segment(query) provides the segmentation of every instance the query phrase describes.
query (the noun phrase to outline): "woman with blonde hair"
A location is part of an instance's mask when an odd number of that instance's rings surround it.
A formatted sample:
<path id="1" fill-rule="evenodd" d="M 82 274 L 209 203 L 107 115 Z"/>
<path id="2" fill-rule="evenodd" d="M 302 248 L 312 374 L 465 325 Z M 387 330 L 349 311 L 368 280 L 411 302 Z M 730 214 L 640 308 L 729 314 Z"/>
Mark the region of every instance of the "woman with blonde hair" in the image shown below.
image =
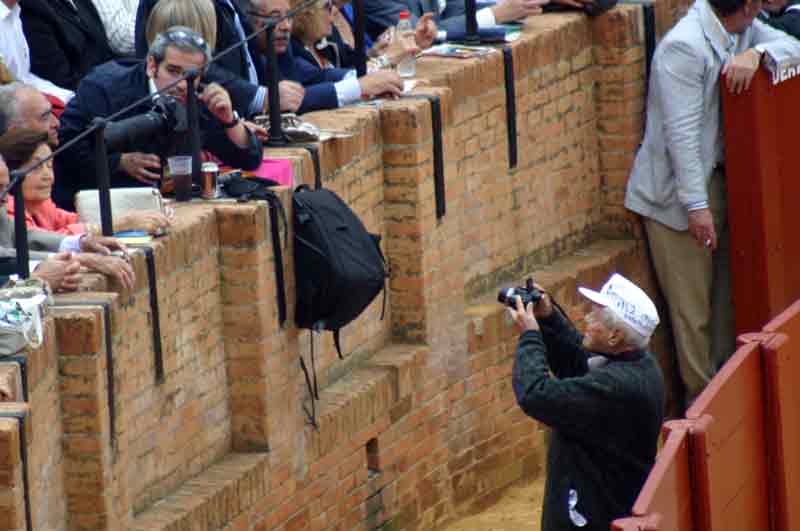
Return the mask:
<path id="1" fill-rule="evenodd" d="M 212 0 L 159 0 L 151 12 L 147 20 L 145 32 L 148 45 L 152 43 L 158 33 L 163 33 L 173 26 L 184 26 L 192 29 L 202 36 L 212 51 L 215 49 L 217 40 L 217 17 L 215 8 Z"/>
<path id="2" fill-rule="evenodd" d="M 337 106 L 353 103 L 361 99 L 367 99 L 384 95 L 397 96 L 402 92 L 403 83 L 397 73 L 391 70 L 375 70 L 357 79 L 355 70 L 341 67 L 339 47 L 327 39 L 332 32 L 333 24 L 332 11 L 337 9 L 331 0 L 320 0 L 311 7 L 295 15 L 292 27 L 291 50 L 294 60 L 293 70 L 290 74 L 298 77 L 292 79 L 307 85 L 317 85 L 327 83 L 334 83 Z"/>

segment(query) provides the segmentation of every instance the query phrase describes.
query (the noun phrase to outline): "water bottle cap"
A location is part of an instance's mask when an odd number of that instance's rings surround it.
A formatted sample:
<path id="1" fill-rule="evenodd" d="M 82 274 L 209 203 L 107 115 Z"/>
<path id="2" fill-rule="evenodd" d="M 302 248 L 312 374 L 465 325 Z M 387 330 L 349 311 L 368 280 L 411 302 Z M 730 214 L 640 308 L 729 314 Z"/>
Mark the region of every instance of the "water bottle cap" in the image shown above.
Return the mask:
<path id="1" fill-rule="evenodd" d="M 400 20 L 409 19 L 410 17 L 410 13 L 407 11 L 401 11 L 399 14 L 399 18 Z"/>

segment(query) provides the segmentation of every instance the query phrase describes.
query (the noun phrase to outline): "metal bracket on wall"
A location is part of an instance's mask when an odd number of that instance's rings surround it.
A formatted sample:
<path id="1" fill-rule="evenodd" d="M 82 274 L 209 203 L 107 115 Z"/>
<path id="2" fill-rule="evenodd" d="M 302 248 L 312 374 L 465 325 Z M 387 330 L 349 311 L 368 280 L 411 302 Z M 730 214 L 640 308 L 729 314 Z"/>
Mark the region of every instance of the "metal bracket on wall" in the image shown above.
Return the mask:
<path id="1" fill-rule="evenodd" d="M 302 143 L 300 144 L 291 144 L 290 147 L 298 147 L 306 149 L 309 153 L 312 159 L 315 175 L 315 189 L 319 189 L 322 187 L 321 178 L 321 166 L 319 152 L 319 148 L 317 144 L 309 143 Z"/>
<path id="2" fill-rule="evenodd" d="M 28 460 L 27 445 L 25 425 L 25 421 L 26 413 L 21 411 L 0 411 L 0 418 L 16 418 L 19 422 L 20 453 L 22 464 L 23 494 L 24 498 L 26 526 L 27 531 L 33 531 L 30 497 L 30 490 L 28 470 Z"/>
<path id="3" fill-rule="evenodd" d="M 513 49 L 509 46 L 504 46 L 502 50 L 504 62 L 505 91 L 506 99 L 506 119 L 507 129 L 509 169 L 513 169 L 517 166 L 518 158 L 517 124 L 515 79 L 513 55 Z"/>
<path id="4" fill-rule="evenodd" d="M 145 254 L 149 286 L 151 315 L 152 321 L 152 332 L 154 355 L 154 362 L 155 380 L 158 385 L 164 382 L 164 369 L 161 336 L 157 286 L 157 281 L 153 249 L 145 246 L 140 248 L 142 248 Z"/>
<path id="5" fill-rule="evenodd" d="M 424 99 L 430 101 L 431 111 L 433 146 L 434 186 L 437 219 L 441 219 L 446 213 L 446 204 L 443 151 L 443 134 L 440 97 L 436 95 L 414 94 L 402 96 L 405 98 L 412 99 Z"/>
<path id="6" fill-rule="evenodd" d="M 115 407 L 114 362 L 112 346 L 113 343 L 111 329 L 111 314 L 110 303 L 107 301 L 90 301 L 82 300 L 80 301 L 70 301 L 54 305 L 58 307 L 83 306 L 99 306 L 103 308 L 104 324 L 104 338 L 106 354 L 107 403 L 109 414 L 110 446 L 113 453 L 116 449 L 116 435 L 115 424 L 116 416 Z"/>
<path id="7" fill-rule="evenodd" d="M 16 363 L 19 367 L 22 386 L 23 401 L 28 403 L 28 393 L 27 370 L 27 356 L 24 354 L 16 354 L 1 358 L 4 361 Z"/>

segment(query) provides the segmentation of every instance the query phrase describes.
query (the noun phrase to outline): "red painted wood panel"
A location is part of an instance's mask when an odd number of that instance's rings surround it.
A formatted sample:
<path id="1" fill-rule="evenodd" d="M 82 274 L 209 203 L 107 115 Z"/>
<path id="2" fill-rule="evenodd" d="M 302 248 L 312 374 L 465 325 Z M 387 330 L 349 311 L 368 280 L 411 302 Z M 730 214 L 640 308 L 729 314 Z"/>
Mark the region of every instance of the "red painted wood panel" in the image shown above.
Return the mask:
<path id="1" fill-rule="evenodd" d="M 729 94 L 721 82 L 726 156 L 726 171 L 728 187 L 728 205 L 731 233 L 733 293 L 737 334 L 756 331 L 800 297 L 800 276 L 796 270 L 800 260 L 800 238 L 797 231 L 800 193 L 800 181 L 797 177 L 798 165 L 794 157 L 797 151 L 796 128 L 800 120 L 800 76 L 773 86 L 769 74 L 762 68 L 753 80 L 750 90 L 740 95 Z"/>
<path id="2" fill-rule="evenodd" d="M 690 432 L 693 480 L 698 503 L 696 514 L 698 531 L 749 531 L 770 529 L 770 508 L 767 475 L 764 388 L 760 346 L 756 341 L 741 346 L 687 411 L 686 418 L 701 421 Z"/>

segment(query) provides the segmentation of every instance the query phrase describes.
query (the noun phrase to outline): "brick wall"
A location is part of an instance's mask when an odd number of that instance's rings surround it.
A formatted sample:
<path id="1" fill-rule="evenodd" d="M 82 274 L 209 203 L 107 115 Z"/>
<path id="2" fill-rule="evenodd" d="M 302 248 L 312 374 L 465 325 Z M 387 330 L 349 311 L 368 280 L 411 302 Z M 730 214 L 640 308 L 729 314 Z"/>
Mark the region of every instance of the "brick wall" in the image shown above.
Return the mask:
<path id="1" fill-rule="evenodd" d="M 482 508 L 514 481 L 542 473 L 544 442 L 543 429 L 517 409 L 509 382 L 516 336 L 493 297 L 500 285 L 518 284 L 529 273 L 550 287 L 578 322 L 587 306 L 575 293 L 577 284 L 599 286 L 612 271 L 623 271 L 653 294 L 655 289 L 636 220 L 622 209 L 623 186 L 642 130 L 644 59 L 641 7 L 625 6 L 592 20 L 572 13 L 531 19 L 522 38 L 513 44 L 519 155 L 518 166 L 509 170 L 503 56 L 499 52 L 474 60 L 420 58 L 417 72 L 430 82 L 418 92 L 440 97 L 447 213 L 437 220 L 433 180 L 433 136 L 430 104 L 424 99 L 404 99 L 308 115 L 310 122 L 348 134 L 320 144 L 323 183 L 354 208 L 369 230 L 381 235 L 390 270 L 385 318 L 380 297 L 341 334 L 346 360 L 338 360 L 330 334 L 311 335 L 291 325 L 295 302 L 291 238 L 283 244 L 289 320 L 280 327 L 275 302 L 275 266 L 266 204 L 222 202 L 179 205 L 175 227 L 153 245 L 164 378 L 157 380 L 149 283 L 144 254 L 134 254 L 137 285 L 129 292 L 101 282 L 93 290 L 57 298 L 45 348 L 29 353 L 31 494 L 38 529 L 180 530 L 431 529 L 459 515 Z M 17 421 L 0 418 L 0 485 L 1 529 L 19 529 L 22 505 Z M 312 339 L 320 391 L 316 429 L 308 425 L 305 409 L 312 407 L 298 358 L 309 360 Z M 270 156 L 291 158 L 298 182 L 313 183 L 311 157 L 301 148 L 269 149 Z M 291 190 L 277 189 L 290 217 Z M 658 11 L 662 27 L 676 7 Z"/>

